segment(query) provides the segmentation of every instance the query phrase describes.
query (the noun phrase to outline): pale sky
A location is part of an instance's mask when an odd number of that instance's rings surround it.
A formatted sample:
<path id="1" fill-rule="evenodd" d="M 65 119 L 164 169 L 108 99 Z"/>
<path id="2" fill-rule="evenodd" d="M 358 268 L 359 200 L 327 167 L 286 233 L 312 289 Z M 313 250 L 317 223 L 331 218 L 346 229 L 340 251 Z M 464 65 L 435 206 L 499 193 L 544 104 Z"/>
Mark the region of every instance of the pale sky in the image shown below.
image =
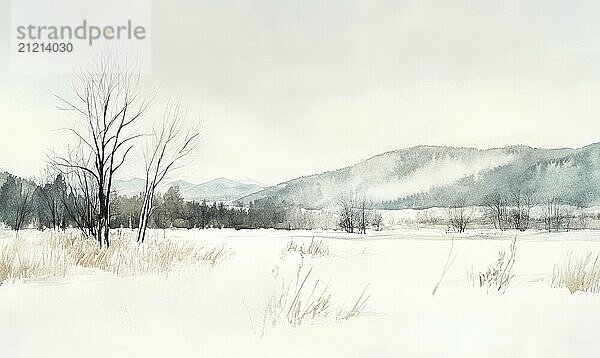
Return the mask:
<path id="1" fill-rule="evenodd" d="M 159 88 L 162 96 L 180 96 L 203 117 L 203 136 L 197 160 L 176 176 L 196 183 L 222 176 L 238 179 L 249 178 L 272 184 L 303 175 L 340 168 L 382 152 L 422 144 L 491 147 L 519 144 L 544 147 L 580 147 L 600 140 L 600 1 L 372 1 L 335 1 L 171 0 L 152 2 L 152 71 L 143 78 L 147 88 Z M 64 113 L 57 112 L 52 93 L 67 93 L 71 77 L 64 75 L 16 75 L 10 73 L 10 0 L 0 0 L 0 168 L 28 178 L 39 173 L 44 164 L 45 149 L 63 146 L 58 132 Z M 141 174 L 132 166 L 121 175 L 129 177 Z"/>

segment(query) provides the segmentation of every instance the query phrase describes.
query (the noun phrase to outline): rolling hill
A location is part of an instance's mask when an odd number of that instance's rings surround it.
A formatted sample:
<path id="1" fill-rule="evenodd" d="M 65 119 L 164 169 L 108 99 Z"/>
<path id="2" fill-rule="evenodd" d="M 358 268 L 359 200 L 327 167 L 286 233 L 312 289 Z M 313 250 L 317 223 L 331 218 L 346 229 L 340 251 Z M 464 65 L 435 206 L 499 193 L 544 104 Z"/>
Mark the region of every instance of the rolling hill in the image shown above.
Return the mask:
<path id="1" fill-rule="evenodd" d="M 552 195 L 557 195 L 570 204 L 581 206 L 600 205 L 600 144 L 596 143 L 582 148 L 543 149 L 524 146 L 514 146 L 482 150 L 481 149 L 432 146 L 419 146 L 387 152 L 341 169 L 294 179 L 265 189 L 242 198 L 244 202 L 270 197 L 295 203 L 306 208 L 318 208 L 333 207 L 341 194 L 356 193 L 369 197 L 378 207 L 391 209 L 408 208 L 421 208 L 450 205 L 458 200 L 463 200 L 472 205 L 481 205 L 486 194 L 501 192 L 509 195 L 516 190 L 529 190 L 533 192 L 535 200 L 539 202 Z"/>

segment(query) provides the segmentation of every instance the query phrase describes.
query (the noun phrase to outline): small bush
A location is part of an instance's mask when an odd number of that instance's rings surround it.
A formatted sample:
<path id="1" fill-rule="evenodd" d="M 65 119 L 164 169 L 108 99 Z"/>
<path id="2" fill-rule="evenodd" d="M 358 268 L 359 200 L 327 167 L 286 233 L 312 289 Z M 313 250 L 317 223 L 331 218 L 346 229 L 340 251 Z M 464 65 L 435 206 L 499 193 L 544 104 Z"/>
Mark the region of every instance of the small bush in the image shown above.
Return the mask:
<path id="1" fill-rule="evenodd" d="M 468 278 L 474 286 L 503 293 L 506 291 L 514 275 L 512 271 L 516 258 L 516 237 L 511 243 L 510 247 L 508 252 L 503 249 L 499 251 L 496 263 L 483 272 L 479 272 L 476 276 L 473 272 L 469 273 Z"/>

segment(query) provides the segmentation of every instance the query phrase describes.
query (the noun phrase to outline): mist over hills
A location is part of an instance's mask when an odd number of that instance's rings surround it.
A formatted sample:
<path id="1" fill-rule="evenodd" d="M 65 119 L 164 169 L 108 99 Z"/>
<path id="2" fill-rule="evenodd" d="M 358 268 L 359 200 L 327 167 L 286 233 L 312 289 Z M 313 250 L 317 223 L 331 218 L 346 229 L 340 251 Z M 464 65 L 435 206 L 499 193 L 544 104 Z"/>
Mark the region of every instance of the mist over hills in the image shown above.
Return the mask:
<path id="1" fill-rule="evenodd" d="M 231 201 L 250 194 L 254 193 L 264 188 L 254 183 L 236 181 L 222 177 L 200 184 L 195 184 L 187 182 L 183 180 L 168 181 L 160 185 L 158 189 L 161 192 L 165 192 L 168 188 L 178 186 L 183 199 L 190 200 L 200 201 L 204 200 L 211 201 Z M 144 190 L 145 183 L 143 179 L 137 178 L 126 180 L 117 180 L 114 184 L 114 188 L 118 194 L 130 197 L 138 194 Z"/>
<path id="2" fill-rule="evenodd" d="M 509 195 L 516 190 L 528 190 L 534 192 L 534 200 L 541 202 L 549 196 L 558 195 L 566 202 L 578 206 L 600 205 L 600 144 L 596 143 L 582 148 L 543 149 L 524 146 L 511 146 L 502 148 L 486 149 L 427 146 L 419 146 L 387 152 L 338 170 L 302 177 L 278 184 L 242 198 L 244 202 L 270 197 L 295 203 L 306 208 L 318 208 L 333 207 L 341 194 L 355 193 L 368 196 L 380 208 L 396 209 L 405 208 L 421 208 L 451 205 L 461 198 L 471 205 L 480 205 L 487 194 L 499 192 Z"/>

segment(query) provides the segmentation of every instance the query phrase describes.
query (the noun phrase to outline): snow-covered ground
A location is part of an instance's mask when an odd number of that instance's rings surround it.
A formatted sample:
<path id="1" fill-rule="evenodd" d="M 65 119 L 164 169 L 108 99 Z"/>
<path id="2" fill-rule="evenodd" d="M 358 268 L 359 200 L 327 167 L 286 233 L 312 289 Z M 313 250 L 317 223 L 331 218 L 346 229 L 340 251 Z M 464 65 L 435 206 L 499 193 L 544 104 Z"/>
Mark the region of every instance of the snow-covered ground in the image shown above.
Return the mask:
<path id="1" fill-rule="evenodd" d="M 443 229 L 399 230 L 375 232 L 362 237 L 333 231 L 211 230 L 170 230 L 165 233 L 171 240 L 191 240 L 200 244 L 224 244 L 236 252 L 232 258 L 211 267 L 156 276 L 117 277 L 100 271 L 77 269 L 63 277 L 4 283 L 0 288 L 0 357 L 575 357 L 600 357 L 597 339 L 600 328 L 600 294 L 584 293 L 549 287 L 554 265 L 563 263 L 569 254 L 576 256 L 600 252 L 600 231 L 580 231 L 550 234 L 532 231 L 525 233 L 473 230 L 463 235 L 445 233 Z M 282 323 L 260 335 L 266 306 L 283 278 L 294 281 L 300 264 L 305 271 L 312 268 L 311 278 L 327 284 L 336 308 L 351 306 L 367 284 L 370 297 L 361 316 L 340 321 L 324 320 L 293 327 Z M 507 249 L 517 235 L 517 254 L 514 269 L 515 277 L 504 295 L 473 287 L 466 273 L 484 271 L 498 259 L 498 250 Z M 299 253 L 283 253 L 289 242 L 308 243 L 314 237 L 330 248 L 330 256 L 301 258 Z M 452 244 L 453 237 L 456 256 L 435 296 L 431 293 L 439 278 Z M 15 239 L 4 232 L 0 245 Z M 27 235 L 40 235 L 23 231 L 19 238 L 27 241 Z M 161 237 L 163 232 L 153 232 L 151 236 Z"/>

